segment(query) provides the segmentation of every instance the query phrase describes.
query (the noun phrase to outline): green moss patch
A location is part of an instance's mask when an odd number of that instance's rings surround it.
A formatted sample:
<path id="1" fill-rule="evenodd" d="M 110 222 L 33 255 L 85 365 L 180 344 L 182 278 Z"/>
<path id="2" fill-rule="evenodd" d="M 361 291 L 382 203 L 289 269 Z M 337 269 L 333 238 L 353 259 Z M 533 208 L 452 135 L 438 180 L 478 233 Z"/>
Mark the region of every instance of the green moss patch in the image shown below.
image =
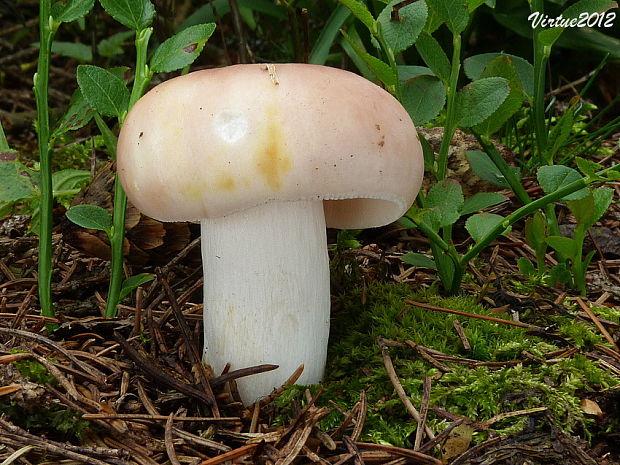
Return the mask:
<path id="1" fill-rule="evenodd" d="M 404 299 L 410 299 L 450 309 L 498 317 L 476 303 L 471 296 L 443 298 L 428 291 L 415 294 L 408 285 L 372 284 L 363 291 L 359 289 L 339 298 L 333 318 L 328 362 L 323 393 L 317 403 L 329 406 L 328 399 L 349 411 L 358 400 L 363 389 L 367 393 L 369 410 L 362 439 L 407 447 L 412 446 L 416 423 L 408 415 L 387 375 L 377 337 L 402 343 L 407 340 L 444 353 L 483 362 L 511 362 L 524 359 L 523 352 L 544 361 L 545 355 L 563 348 L 552 341 L 528 334 L 526 329 L 478 319 L 458 317 L 471 346 L 467 352 L 452 325 L 456 316 L 404 305 Z M 570 357 L 547 363 L 532 361 L 522 364 L 507 363 L 496 366 L 474 366 L 470 364 L 443 362 L 451 371 L 432 381 L 430 405 L 479 422 L 486 421 L 502 413 L 546 406 L 549 420 L 566 431 L 582 431 L 587 435 L 591 422 L 580 407 L 581 399 L 587 395 L 618 384 L 620 380 L 578 351 Z M 423 381 L 426 376 L 438 376 L 438 370 L 408 347 L 391 347 L 390 354 L 399 380 L 415 406 L 421 403 Z M 555 324 L 561 325 L 563 336 L 573 338 L 576 348 L 602 342 L 587 324 L 577 324 L 568 317 L 554 317 Z M 491 428 L 500 433 L 510 433 L 522 430 L 529 416 L 514 416 L 495 422 Z M 293 387 L 279 401 L 281 406 L 289 405 L 296 399 L 302 399 L 303 388 Z M 441 431 L 450 423 L 430 411 L 429 423 L 435 431 Z M 326 428 L 336 426 L 343 418 L 336 410 L 323 422 Z"/>

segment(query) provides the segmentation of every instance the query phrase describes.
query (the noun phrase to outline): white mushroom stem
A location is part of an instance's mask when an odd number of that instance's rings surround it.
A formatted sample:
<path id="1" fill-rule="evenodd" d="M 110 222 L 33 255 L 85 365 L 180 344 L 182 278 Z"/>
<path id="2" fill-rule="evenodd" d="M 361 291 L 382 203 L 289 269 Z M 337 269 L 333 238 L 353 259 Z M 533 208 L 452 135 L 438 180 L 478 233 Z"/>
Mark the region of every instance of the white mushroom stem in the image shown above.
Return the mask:
<path id="1" fill-rule="evenodd" d="M 273 202 L 220 218 L 202 219 L 202 251 L 204 278 L 204 317 L 205 359 L 218 375 L 228 361 L 236 369 L 267 363 L 279 365 L 278 369 L 238 380 L 238 389 L 245 404 L 267 395 L 286 380 L 300 364 L 306 366 L 298 384 L 317 384 L 322 378 L 326 357 L 329 328 L 330 295 L 329 290 L 329 268 L 326 241 L 326 231 L 322 200 L 291 202 Z"/>

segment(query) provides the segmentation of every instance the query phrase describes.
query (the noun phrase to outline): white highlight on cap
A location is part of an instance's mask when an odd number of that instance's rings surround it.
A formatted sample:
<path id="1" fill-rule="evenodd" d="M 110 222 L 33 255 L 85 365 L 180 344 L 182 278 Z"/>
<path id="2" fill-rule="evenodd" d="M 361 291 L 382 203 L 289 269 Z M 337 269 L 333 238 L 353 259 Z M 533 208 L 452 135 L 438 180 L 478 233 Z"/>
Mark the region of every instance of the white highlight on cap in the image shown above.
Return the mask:
<path id="1" fill-rule="evenodd" d="M 229 111 L 225 111 L 216 115 L 215 114 L 214 125 L 215 133 L 223 140 L 231 144 L 235 143 L 246 135 L 249 126 L 247 119 L 240 113 Z"/>

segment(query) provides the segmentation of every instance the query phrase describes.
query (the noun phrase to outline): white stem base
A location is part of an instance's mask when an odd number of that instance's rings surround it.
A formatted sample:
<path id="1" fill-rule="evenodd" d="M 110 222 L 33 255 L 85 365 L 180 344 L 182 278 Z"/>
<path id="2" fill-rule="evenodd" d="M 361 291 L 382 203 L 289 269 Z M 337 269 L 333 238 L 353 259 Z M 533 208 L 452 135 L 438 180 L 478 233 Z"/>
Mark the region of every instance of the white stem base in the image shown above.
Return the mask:
<path id="1" fill-rule="evenodd" d="M 238 387 L 243 401 L 247 404 L 267 395 L 286 380 L 301 363 L 305 367 L 298 384 L 315 384 L 321 380 L 325 366 L 329 328 L 330 295 L 329 290 L 329 267 L 326 243 L 326 232 L 322 201 L 318 201 L 274 202 L 221 218 L 201 220 L 202 254 L 204 277 L 204 359 L 218 375 L 229 361 L 233 370 L 261 364 L 276 364 L 280 367 L 273 371 L 238 379 Z"/>

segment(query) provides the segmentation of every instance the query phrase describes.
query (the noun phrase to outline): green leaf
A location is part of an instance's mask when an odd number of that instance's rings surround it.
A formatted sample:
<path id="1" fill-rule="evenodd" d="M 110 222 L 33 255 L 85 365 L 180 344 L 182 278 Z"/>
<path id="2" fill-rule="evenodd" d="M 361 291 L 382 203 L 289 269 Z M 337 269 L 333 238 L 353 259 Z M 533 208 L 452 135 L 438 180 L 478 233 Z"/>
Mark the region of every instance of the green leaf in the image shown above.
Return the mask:
<path id="1" fill-rule="evenodd" d="M 343 250 L 353 248 L 359 248 L 363 246 L 356 237 L 360 234 L 361 230 L 340 230 L 337 235 L 336 250 Z"/>
<path id="2" fill-rule="evenodd" d="M 593 191 L 594 201 L 594 205 L 596 220 L 600 219 L 607 211 L 611 204 L 613 200 L 614 196 L 614 192 L 611 188 L 603 187 L 599 187 Z"/>
<path id="3" fill-rule="evenodd" d="M 86 170 L 64 169 L 65 170 L 55 171 L 52 175 L 52 183 L 54 195 L 55 195 L 64 191 L 73 190 L 81 187 L 89 180 L 91 176 L 90 172 Z"/>
<path id="4" fill-rule="evenodd" d="M 94 0 L 68 0 L 65 2 L 58 2 L 54 3 L 51 9 L 51 15 L 57 23 L 66 22 L 71 22 L 83 17 L 91 10 L 94 5 Z"/>
<path id="5" fill-rule="evenodd" d="M 113 226 L 112 216 L 108 211 L 98 206 L 90 205 L 76 205 L 67 210 L 66 215 L 68 219 L 79 226 L 89 229 L 105 231 L 109 235 L 111 234 L 112 224 Z"/>
<path id="6" fill-rule="evenodd" d="M 474 127 L 475 132 L 485 135 L 490 135 L 495 133 L 501 129 L 506 121 L 521 108 L 524 99 L 524 95 L 520 81 L 515 67 L 509 57 L 505 56 L 499 56 L 487 64 L 482 75 L 483 78 L 492 77 L 500 77 L 505 78 L 508 82 L 509 88 L 509 92 L 505 99 L 497 109 L 484 121 Z"/>
<path id="7" fill-rule="evenodd" d="M 91 47 L 81 43 L 74 42 L 70 42 L 52 41 L 51 52 L 57 54 L 71 58 L 75 58 L 77 60 L 86 62 L 88 61 L 92 61 L 92 51 Z"/>
<path id="8" fill-rule="evenodd" d="M 562 165 L 553 165 L 549 166 L 543 166 L 538 170 L 537 175 L 538 181 L 541 187 L 546 194 L 552 193 L 565 186 L 577 180 L 583 179 L 579 172 L 569 167 Z M 565 200 L 577 200 L 586 197 L 589 193 L 589 189 L 584 188 L 562 198 Z"/>
<path id="9" fill-rule="evenodd" d="M 551 47 L 560 36 L 565 29 L 558 27 L 547 29 L 541 31 L 538 35 L 538 39 L 543 46 L 547 47 Z"/>
<path id="10" fill-rule="evenodd" d="M 448 226 L 455 223 L 461 216 L 459 212 L 464 203 L 464 199 L 462 189 L 460 185 L 457 181 L 449 179 L 445 179 L 435 184 L 429 191 L 426 200 L 426 207 L 430 208 L 438 217 L 440 227 Z"/>
<path id="11" fill-rule="evenodd" d="M 33 184 L 30 172 L 24 165 L 15 159 L 16 155 L 12 152 L 8 153 L 0 153 L 0 202 L 5 203 L 15 202 L 21 200 L 35 197 L 38 195 L 37 190 Z"/>
<path id="12" fill-rule="evenodd" d="M 470 127 L 482 122 L 496 111 L 509 94 L 509 88 L 507 79 L 499 77 L 490 77 L 477 80 L 472 82 L 459 91 L 457 95 L 457 105 L 458 125 L 462 127 Z"/>
<path id="13" fill-rule="evenodd" d="M 600 219 L 607 211 L 613 199 L 614 195 L 613 189 L 605 187 L 600 187 L 591 191 L 590 195 L 578 200 L 567 201 L 567 205 L 575 217 L 578 223 L 586 229 L 594 225 L 596 221 Z"/>
<path id="14" fill-rule="evenodd" d="M 498 193 L 494 193 L 480 192 L 471 197 L 466 200 L 460 210 L 461 216 L 468 215 L 508 200 L 505 196 Z"/>
<path id="15" fill-rule="evenodd" d="M 501 53 L 486 53 L 484 54 L 475 55 L 464 60 L 463 65 L 466 76 L 473 80 L 480 78 L 487 64 L 498 57 L 508 57 L 515 67 L 518 76 L 523 89 L 528 95 L 532 96 L 534 92 L 534 68 L 528 61 L 520 57 L 513 55 Z"/>
<path id="16" fill-rule="evenodd" d="M 90 105 L 83 97 L 79 87 L 74 93 L 71 99 L 69 108 L 65 114 L 60 120 L 58 126 L 52 134 L 52 138 L 55 138 L 69 131 L 79 129 L 86 125 L 92 119 L 94 112 Z"/>
<path id="17" fill-rule="evenodd" d="M 565 263 L 559 263 L 559 264 L 551 268 L 548 281 L 550 286 L 555 286 L 559 283 L 571 285 L 572 281 L 572 274 L 568 270 Z"/>
<path id="18" fill-rule="evenodd" d="M 116 135 L 112 132 L 105 122 L 99 115 L 95 113 L 94 118 L 98 128 L 103 138 L 105 148 L 110 158 L 114 160 L 116 157 L 116 148 L 118 139 Z"/>
<path id="19" fill-rule="evenodd" d="M 443 23 L 444 21 L 436 11 L 432 9 L 429 9 L 427 22 L 424 28 L 424 32 L 429 35 L 434 33 Z"/>
<path id="20" fill-rule="evenodd" d="M 156 50 L 151 61 L 151 67 L 154 72 L 168 72 L 177 70 L 191 64 L 199 55 L 202 51 L 207 41 L 215 29 L 215 24 L 211 23 L 192 26 L 178 33 L 161 44 Z"/>
<path id="21" fill-rule="evenodd" d="M 419 35 L 415 45 L 418 52 L 426 64 L 433 72 L 437 76 L 446 83 L 449 81 L 451 70 L 450 61 L 439 43 L 434 37 L 424 33 Z"/>
<path id="22" fill-rule="evenodd" d="M 423 75 L 406 81 L 401 87 L 402 95 L 401 102 L 409 114 L 415 125 L 421 125 L 427 123 L 437 116 L 444 106 L 446 99 L 446 93 L 445 88 L 441 80 L 434 76 Z"/>
<path id="23" fill-rule="evenodd" d="M 398 223 L 405 228 L 414 229 L 416 228 L 416 224 L 409 218 L 405 216 L 404 216 L 400 218 L 399 217 Z"/>
<path id="24" fill-rule="evenodd" d="M 348 43 L 352 46 L 356 53 L 364 62 L 373 73 L 387 86 L 394 86 L 397 82 L 397 76 L 389 65 L 381 60 L 369 54 L 344 31 L 342 33 Z"/>
<path id="25" fill-rule="evenodd" d="M 362 39 L 357 31 L 355 23 L 348 26 L 347 31 L 348 37 L 341 31 L 342 38 L 339 40 L 339 44 L 353 64 L 359 71 L 362 76 L 368 80 L 374 82 L 379 81 L 377 77 L 370 69 L 362 58 L 358 54 L 351 44 L 353 40 L 358 46 L 358 50 L 365 50 L 365 49 Z"/>
<path id="26" fill-rule="evenodd" d="M 219 21 L 223 17 L 230 12 L 230 0 L 209 0 L 184 20 L 177 30 L 182 30 L 193 25 Z M 283 6 L 281 2 L 276 3 L 272 0 L 238 0 L 237 2 L 240 9 L 249 8 L 258 13 L 263 13 L 266 15 L 282 20 L 288 18 L 288 10 Z"/>
<path id="27" fill-rule="evenodd" d="M 437 267 L 435 261 L 429 257 L 425 255 L 417 253 L 405 253 L 401 258 L 402 261 L 408 264 L 418 267 L 428 268 L 433 270 L 437 270 Z"/>
<path id="28" fill-rule="evenodd" d="M 70 208 L 70 203 L 77 193 L 78 189 L 84 186 L 90 179 L 90 172 L 85 170 L 66 169 L 64 170 L 57 171 L 52 174 L 53 198 L 66 208 Z"/>
<path id="29" fill-rule="evenodd" d="M 101 114 L 107 116 L 114 116 L 119 117 L 128 107 L 130 95 L 124 81 L 105 69 L 90 65 L 80 65 L 77 69 L 77 79 L 81 92 L 92 108 Z"/>
<path id="30" fill-rule="evenodd" d="M 481 213 L 470 216 L 465 223 L 465 227 L 474 241 L 479 242 L 499 224 L 500 224 L 506 219 L 499 215 L 488 213 Z M 503 233 L 509 232 L 511 228 L 509 226 Z"/>
<path id="31" fill-rule="evenodd" d="M 375 20 L 365 4 L 358 0 L 337 0 L 341 3 L 347 7 L 357 19 L 359 19 L 368 29 L 372 33 L 376 32 Z"/>
<path id="32" fill-rule="evenodd" d="M 463 0 L 427 0 L 429 8 L 437 12 L 453 34 L 460 34 L 467 26 L 469 20 L 468 7 L 467 2 Z"/>
<path id="33" fill-rule="evenodd" d="M 123 281 L 119 295 L 119 301 L 125 297 L 134 290 L 140 286 L 144 284 L 153 280 L 157 275 L 150 273 L 140 273 L 140 274 L 132 276 L 128 278 Z"/>
<path id="34" fill-rule="evenodd" d="M 422 66 L 406 65 L 397 65 L 397 69 L 399 80 L 402 82 L 422 76 L 436 76 L 430 68 Z"/>
<path id="35" fill-rule="evenodd" d="M 569 107 L 562 115 L 559 120 L 549 133 L 548 142 L 550 148 L 545 155 L 548 161 L 551 162 L 555 159 L 555 155 L 565 144 L 569 136 L 574 125 L 576 116 L 574 108 Z"/>
<path id="36" fill-rule="evenodd" d="M 487 3 L 487 0 L 467 0 L 468 9 L 468 13 L 470 13 L 470 14 L 483 4 Z"/>
<path id="37" fill-rule="evenodd" d="M 397 11 L 397 18 L 393 18 L 394 5 L 402 5 L 402 0 L 392 0 L 382 11 L 377 20 L 381 25 L 381 32 L 385 40 L 394 53 L 398 53 L 407 49 L 414 44 L 418 36 L 424 27 L 427 19 L 428 11 L 426 3 L 419 1 L 400 7 Z"/>
<path id="38" fill-rule="evenodd" d="M 527 219 L 525 223 L 525 237 L 526 243 L 536 250 L 538 250 L 541 244 L 545 244 L 545 239 L 547 236 L 547 224 L 544 217 L 541 212 L 536 212 L 535 214 Z"/>
<path id="39" fill-rule="evenodd" d="M 351 14 L 350 10 L 341 4 L 336 7 L 332 12 L 325 25 L 321 30 L 319 36 L 315 42 L 309 57 L 309 64 L 325 65 L 330 49 L 339 33 L 340 29 Z"/>
<path id="40" fill-rule="evenodd" d="M 546 238 L 547 244 L 562 255 L 569 258 L 576 258 L 578 251 L 578 244 L 574 239 L 566 237 L 560 236 L 550 236 Z"/>
<path id="41" fill-rule="evenodd" d="M 125 42 L 131 38 L 135 34 L 133 30 L 124 30 L 113 35 L 105 39 L 101 40 L 97 46 L 97 50 L 99 55 L 110 58 L 124 53 L 122 46 Z"/>
<path id="42" fill-rule="evenodd" d="M 526 276 L 535 276 L 536 274 L 536 269 L 532 263 L 528 258 L 524 257 L 520 257 L 517 261 L 517 263 L 520 273 Z"/>
<path id="43" fill-rule="evenodd" d="M 114 19 L 130 29 L 138 31 L 144 29 L 150 25 L 155 15 L 155 9 L 150 0 L 100 0 L 101 4 L 108 14 L 114 18 Z"/>
<path id="44" fill-rule="evenodd" d="M 610 0 L 581 0 L 566 8 L 562 14 L 563 18 L 578 18 L 581 13 L 589 13 L 604 12 L 610 9 L 617 8 L 617 2 Z"/>
<path id="45" fill-rule="evenodd" d="M 471 167 L 475 174 L 482 179 L 490 183 L 503 188 L 510 188 L 510 185 L 501 172 L 486 153 L 481 151 L 476 150 L 474 151 L 466 151 L 466 156 Z M 510 167 L 514 172 L 518 180 L 522 177 L 518 167 Z"/>
<path id="46" fill-rule="evenodd" d="M 575 157 L 575 162 L 579 170 L 586 176 L 595 179 L 601 179 L 596 173 L 604 168 L 602 165 L 596 162 L 579 157 Z"/>
<path id="47" fill-rule="evenodd" d="M 620 181 L 620 173 L 619 169 L 620 167 L 616 167 L 616 168 L 606 171 L 605 174 L 606 179 L 613 181 Z"/>
<path id="48" fill-rule="evenodd" d="M 567 201 L 567 205 L 575 217 L 579 226 L 586 229 L 593 225 L 598 218 L 596 216 L 594 197 L 592 191 L 590 194 L 580 199 L 576 200 Z"/>
<path id="49" fill-rule="evenodd" d="M 422 147 L 423 152 L 424 166 L 425 171 L 428 171 L 435 174 L 435 166 L 434 168 L 435 160 L 435 155 L 434 151 L 432 147 L 423 134 L 419 133 L 418 132 L 418 136 Z"/>

